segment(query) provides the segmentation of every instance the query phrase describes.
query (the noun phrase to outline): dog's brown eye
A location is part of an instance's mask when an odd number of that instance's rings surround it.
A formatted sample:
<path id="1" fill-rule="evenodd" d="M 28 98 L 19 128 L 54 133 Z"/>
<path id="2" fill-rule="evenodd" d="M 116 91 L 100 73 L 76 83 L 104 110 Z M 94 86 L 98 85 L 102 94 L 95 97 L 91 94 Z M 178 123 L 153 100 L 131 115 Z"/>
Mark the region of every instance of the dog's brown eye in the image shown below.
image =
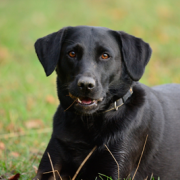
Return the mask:
<path id="1" fill-rule="evenodd" d="M 106 53 L 103 53 L 101 56 L 102 59 L 108 59 L 109 57 L 110 56 Z"/>
<path id="2" fill-rule="evenodd" d="M 75 58 L 76 57 L 76 53 L 74 51 L 70 51 L 68 54 L 70 57 Z"/>

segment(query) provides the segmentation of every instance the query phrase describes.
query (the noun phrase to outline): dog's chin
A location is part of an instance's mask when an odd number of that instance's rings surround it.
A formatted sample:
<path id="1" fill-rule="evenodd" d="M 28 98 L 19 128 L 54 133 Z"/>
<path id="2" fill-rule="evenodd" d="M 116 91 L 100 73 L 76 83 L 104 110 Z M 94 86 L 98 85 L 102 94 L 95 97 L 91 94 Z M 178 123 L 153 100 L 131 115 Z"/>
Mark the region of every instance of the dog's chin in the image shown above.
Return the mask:
<path id="1" fill-rule="evenodd" d="M 91 115 L 95 113 L 96 113 L 99 108 L 99 105 L 95 103 L 89 104 L 90 105 L 82 104 L 81 104 L 77 102 L 77 103 L 74 104 L 74 108 L 77 113 L 81 115 Z"/>

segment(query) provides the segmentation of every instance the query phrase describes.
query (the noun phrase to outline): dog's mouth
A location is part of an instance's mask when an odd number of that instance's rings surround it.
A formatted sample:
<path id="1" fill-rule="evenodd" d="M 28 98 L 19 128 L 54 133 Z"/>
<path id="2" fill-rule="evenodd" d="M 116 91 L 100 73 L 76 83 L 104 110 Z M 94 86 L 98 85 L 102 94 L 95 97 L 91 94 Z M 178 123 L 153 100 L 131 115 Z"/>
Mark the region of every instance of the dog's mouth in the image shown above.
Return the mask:
<path id="1" fill-rule="evenodd" d="M 97 103 L 102 101 L 104 99 L 102 98 L 95 100 L 92 99 L 87 97 L 83 97 L 81 98 L 77 98 L 77 102 L 82 105 L 97 105 Z"/>
<path id="2" fill-rule="evenodd" d="M 92 99 L 88 97 L 79 97 L 73 96 L 70 92 L 69 95 L 72 99 L 75 99 L 73 100 L 79 104 L 79 105 L 88 106 L 97 106 L 98 102 L 101 102 L 103 99 L 103 97 L 102 97 L 98 99 Z"/>

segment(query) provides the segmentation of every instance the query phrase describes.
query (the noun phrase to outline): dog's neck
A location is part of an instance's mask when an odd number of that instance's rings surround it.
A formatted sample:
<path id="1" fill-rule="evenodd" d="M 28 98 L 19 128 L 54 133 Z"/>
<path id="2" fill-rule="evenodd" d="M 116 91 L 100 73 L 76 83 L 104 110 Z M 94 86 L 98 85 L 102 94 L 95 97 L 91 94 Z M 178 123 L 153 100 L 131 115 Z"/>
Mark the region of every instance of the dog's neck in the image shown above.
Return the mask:
<path id="1" fill-rule="evenodd" d="M 133 92 L 132 88 L 130 88 L 126 94 L 121 98 L 120 98 L 112 103 L 111 104 L 109 108 L 109 109 L 106 110 L 101 113 L 104 113 L 115 110 L 116 111 L 126 102 L 128 98 L 130 98 Z"/>

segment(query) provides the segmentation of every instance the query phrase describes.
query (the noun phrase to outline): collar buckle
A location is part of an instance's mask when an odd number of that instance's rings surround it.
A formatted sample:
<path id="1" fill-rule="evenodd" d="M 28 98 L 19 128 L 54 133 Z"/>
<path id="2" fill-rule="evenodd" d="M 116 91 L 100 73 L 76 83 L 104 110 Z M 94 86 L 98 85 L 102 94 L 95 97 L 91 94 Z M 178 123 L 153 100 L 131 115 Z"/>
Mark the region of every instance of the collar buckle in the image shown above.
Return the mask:
<path id="1" fill-rule="evenodd" d="M 108 112 L 112 110 L 116 110 L 117 111 L 126 101 L 133 93 L 133 91 L 131 87 L 126 94 L 121 98 L 114 102 L 114 106 L 112 108 L 105 111 L 102 113 Z M 119 105 L 117 105 L 118 102 Z"/>
<path id="2" fill-rule="evenodd" d="M 114 103 L 114 108 L 117 112 L 118 108 L 116 105 L 116 100 Z"/>

